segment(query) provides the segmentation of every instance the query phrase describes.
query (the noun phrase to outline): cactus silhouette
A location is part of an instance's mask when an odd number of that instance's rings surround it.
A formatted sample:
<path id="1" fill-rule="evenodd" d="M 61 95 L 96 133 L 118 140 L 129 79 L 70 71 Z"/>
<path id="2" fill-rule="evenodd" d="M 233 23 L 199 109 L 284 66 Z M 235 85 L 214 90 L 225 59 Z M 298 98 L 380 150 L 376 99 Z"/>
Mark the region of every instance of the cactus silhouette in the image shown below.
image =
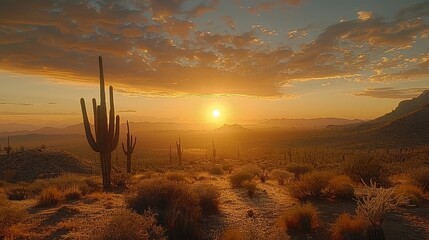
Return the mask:
<path id="1" fill-rule="evenodd" d="M 179 141 L 177 142 L 176 140 L 176 146 L 177 152 L 179 163 L 180 164 L 182 163 L 183 147 L 182 149 L 181 140 L 179 136 Z"/>
<path id="2" fill-rule="evenodd" d="M 216 161 L 216 149 L 215 144 L 213 138 L 212 141 L 212 152 L 213 160 Z"/>
<path id="3" fill-rule="evenodd" d="M 7 155 L 9 155 L 12 149 L 12 147 L 10 145 L 10 138 L 9 135 L 7 139 L 8 139 L 8 143 L 6 147 L 4 147 L 4 151 L 5 151 Z"/>
<path id="4" fill-rule="evenodd" d="M 101 55 L 99 56 L 100 86 L 100 105 L 97 105 L 95 97 L 92 100 L 94 115 L 94 128 L 95 138 L 91 132 L 91 128 L 86 109 L 85 101 L 82 97 L 80 100 L 86 137 L 92 150 L 100 154 L 100 158 L 104 191 L 109 191 L 111 186 L 110 176 L 111 170 L 111 152 L 115 150 L 118 144 L 120 128 L 120 118 L 118 114 L 115 121 L 115 115 L 113 95 L 113 87 L 109 86 L 110 100 L 110 111 L 108 116 L 107 110 L 105 92 L 103 67 Z"/>
<path id="5" fill-rule="evenodd" d="M 131 156 L 133 152 L 137 141 L 136 137 L 134 137 L 134 140 L 132 135 L 130 135 L 129 124 L 128 120 L 127 123 L 127 138 L 126 147 L 125 149 L 123 141 L 122 143 L 122 148 L 124 153 L 127 157 L 127 173 L 131 173 Z"/>

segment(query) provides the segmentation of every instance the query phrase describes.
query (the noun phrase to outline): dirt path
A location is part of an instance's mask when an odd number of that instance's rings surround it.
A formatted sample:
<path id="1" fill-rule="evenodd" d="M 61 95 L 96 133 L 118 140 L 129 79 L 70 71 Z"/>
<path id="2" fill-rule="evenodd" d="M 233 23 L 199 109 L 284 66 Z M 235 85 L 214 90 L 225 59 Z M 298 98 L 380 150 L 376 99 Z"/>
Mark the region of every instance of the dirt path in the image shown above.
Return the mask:
<path id="1" fill-rule="evenodd" d="M 211 180 L 210 183 L 216 186 L 221 190 L 220 205 L 220 217 L 216 216 L 206 219 L 206 225 L 208 232 L 215 233 L 230 228 L 237 228 L 242 229 L 251 228 L 258 229 L 266 233 L 270 233 L 277 222 L 278 216 L 289 207 L 297 203 L 289 194 L 284 186 L 283 187 L 279 186 L 276 182 L 270 181 L 263 183 L 259 182 L 257 186 L 258 189 L 254 197 L 250 198 L 245 189 L 237 188 L 232 188 L 227 176 L 216 177 L 216 180 Z M 252 217 L 246 216 L 249 210 L 253 210 L 254 216 Z"/>

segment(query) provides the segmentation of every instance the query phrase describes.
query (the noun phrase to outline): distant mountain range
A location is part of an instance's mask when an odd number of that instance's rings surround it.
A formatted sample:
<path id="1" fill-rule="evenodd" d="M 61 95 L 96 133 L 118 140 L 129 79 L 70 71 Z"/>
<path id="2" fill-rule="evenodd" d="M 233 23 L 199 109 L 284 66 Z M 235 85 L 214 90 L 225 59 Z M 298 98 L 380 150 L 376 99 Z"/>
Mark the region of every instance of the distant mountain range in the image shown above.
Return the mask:
<path id="1" fill-rule="evenodd" d="M 330 126 L 345 125 L 356 124 L 363 123 L 363 120 L 355 119 L 352 120 L 340 118 L 325 118 L 303 119 L 290 119 L 282 118 L 280 119 L 271 119 L 260 122 L 254 125 L 254 127 L 271 128 L 275 128 L 294 129 L 292 128 L 301 129 L 306 129 L 325 128 Z"/>

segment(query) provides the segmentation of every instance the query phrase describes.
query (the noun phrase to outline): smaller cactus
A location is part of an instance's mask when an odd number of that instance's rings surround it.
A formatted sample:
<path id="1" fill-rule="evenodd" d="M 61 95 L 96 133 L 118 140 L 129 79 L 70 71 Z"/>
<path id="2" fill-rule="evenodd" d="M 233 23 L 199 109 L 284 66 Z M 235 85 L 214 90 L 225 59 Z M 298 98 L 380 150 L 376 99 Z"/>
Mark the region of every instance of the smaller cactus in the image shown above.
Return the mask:
<path id="1" fill-rule="evenodd" d="M 127 120 L 127 138 L 126 149 L 123 142 L 122 143 L 122 148 L 124 153 L 127 157 L 127 173 L 131 173 L 131 156 L 134 150 L 136 143 L 137 139 L 130 134 L 129 126 L 129 122 Z"/>
<path id="2" fill-rule="evenodd" d="M 179 141 L 177 142 L 176 140 L 177 157 L 178 155 L 179 164 L 183 163 L 182 162 L 183 150 L 183 148 L 181 144 L 181 140 L 179 136 Z"/>
<path id="3" fill-rule="evenodd" d="M 5 152 L 6 150 L 7 155 L 9 155 L 12 149 L 12 147 L 10 145 L 10 138 L 8 135 L 8 143 L 7 147 L 2 148 L 4 149 Z"/>

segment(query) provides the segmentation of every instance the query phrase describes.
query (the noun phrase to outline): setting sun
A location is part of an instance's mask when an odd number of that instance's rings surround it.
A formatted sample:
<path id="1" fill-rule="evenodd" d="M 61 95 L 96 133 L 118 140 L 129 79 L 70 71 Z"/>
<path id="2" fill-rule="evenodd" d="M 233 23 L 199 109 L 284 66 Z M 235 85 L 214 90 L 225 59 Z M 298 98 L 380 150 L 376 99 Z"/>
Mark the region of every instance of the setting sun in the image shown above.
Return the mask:
<path id="1" fill-rule="evenodd" d="M 220 111 L 218 109 L 214 109 L 212 113 L 212 115 L 214 118 L 218 118 L 220 115 Z"/>

